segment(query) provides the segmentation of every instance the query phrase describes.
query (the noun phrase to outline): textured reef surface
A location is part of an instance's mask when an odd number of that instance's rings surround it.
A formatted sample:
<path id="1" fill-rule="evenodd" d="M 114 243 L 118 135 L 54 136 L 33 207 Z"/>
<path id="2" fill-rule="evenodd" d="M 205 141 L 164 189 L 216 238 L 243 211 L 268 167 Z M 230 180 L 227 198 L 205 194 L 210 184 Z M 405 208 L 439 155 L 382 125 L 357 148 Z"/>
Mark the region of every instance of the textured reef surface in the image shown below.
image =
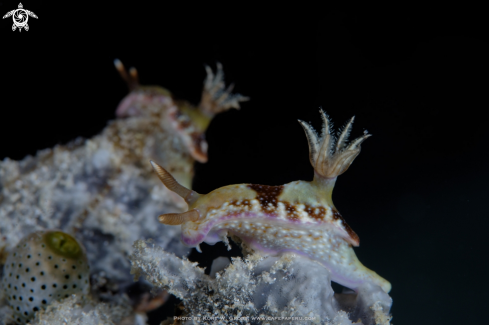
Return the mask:
<path id="1" fill-rule="evenodd" d="M 234 258 L 231 264 L 224 268 L 213 269 L 210 275 L 204 274 L 204 270 L 198 267 L 193 263 L 165 251 L 150 241 L 141 241 L 135 242 L 135 251 L 131 258 L 133 265 L 132 273 L 137 277 L 144 276 L 157 288 L 165 288 L 183 301 L 182 312 L 179 316 L 183 323 L 258 324 L 325 324 L 330 325 L 371 324 L 390 325 L 389 309 L 393 300 L 378 286 L 367 284 L 361 287 L 357 293 L 351 292 L 336 295 L 331 287 L 331 275 L 319 262 L 292 253 L 284 254 L 280 257 L 273 257 L 250 253 L 245 259 Z"/>
<path id="2" fill-rule="evenodd" d="M 206 198 L 190 190 L 194 161 L 207 162 L 207 145 L 204 134 L 214 114 L 239 106 L 247 97 L 231 93 L 232 86 L 225 88 L 223 70 L 219 63 L 215 74 L 208 66 L 200 104 L 196 106 L 184 101 L 174 99 L 168 90 L 155 86 L 140 86 L 136 69 L 126 70 L 120 61 L 116 60 L 115 66 L 131 90 L 116 110 L 117 117 L 97 136 L 39 151 L 36 156 L 17 161 L 6 158 L 0 164 L 0 271 L 2 289 L 0 293 L 0 325 L 21 324 L 147 324 L 147 313 L 165 304 L 170 294 L 182 301 L 175 309 L 175 315 L 161 324 L 321 324 L 336 325 L 359 324 L 390 325 L 390 284 L 357 260 L 352 247 L 358 245 L 358 238 L 335 209 L 330 198 L 335 177 L 344 172 L 359 152 L 360 144 L 368 134 L 345 146 L 351 124 L 346 127 L 337 144 L 337 154 L 330 150 L 333 145 L 328 128 L 319 136 L 304 124 L 311 152 L 311 160 L 317 176 L 311 184 L 296 182 L 282 186 L 280 192 L 260 196 L 257 186 L 239 191 L 239 201 Z M 204 241 L 213 244 L 221 239 L 228 244 L 228 236 L 242 244 L 244 257 L 230 260 L 222 256 L 213 262 L 210 275 L 186 258 L 190 248 Z M 259 212 L 259 220 L 254 219 L 241 230 L 241 224 L 230 225 L 229 214 L 235 220 Z M 335 293 L 330 281 L 338 282 L 353 290 Z M 151 159 L 164 166 L 155 173 L 150 164 Z M 260 235 L 254 229 L 263 222 L 267 231 Z M 312 187 L 325 185 L 317 194 Z M 274 238 L 268 228 L 277 229 Z M 137 291 L 133 280 L 139 280 Z M 258 197 L 245 197 L 258 192 Z M 329 122 L 323 112 L 325 126 Z M 218 201 L 225 204 L 213 206 Z"/>

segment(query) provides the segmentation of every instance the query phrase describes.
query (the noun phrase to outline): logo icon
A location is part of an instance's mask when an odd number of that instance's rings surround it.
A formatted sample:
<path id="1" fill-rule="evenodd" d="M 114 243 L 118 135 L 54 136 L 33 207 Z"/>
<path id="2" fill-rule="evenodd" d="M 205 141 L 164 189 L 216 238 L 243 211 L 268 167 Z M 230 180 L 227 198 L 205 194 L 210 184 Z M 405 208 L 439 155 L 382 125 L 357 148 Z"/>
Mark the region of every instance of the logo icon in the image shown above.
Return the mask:
<path id="1" fill-rule="evenodd" d="M 12 31 L 14 31 L 18 28 L 20 33 L 23 27 L 27 32 L 29 29 L 29 27 L 27 23 L 28 21 L 28 17 L 30 16 L 37 19 L 38 17 L 31 11 L 23 9 L 23 7 L 22 3 L 19 3 L 18 8 L 9 12 L 3 16 L 3 19 L 7 18 L 11 16 L 13 17 L 13 21 L 14 23 L 12 26 Z"/>

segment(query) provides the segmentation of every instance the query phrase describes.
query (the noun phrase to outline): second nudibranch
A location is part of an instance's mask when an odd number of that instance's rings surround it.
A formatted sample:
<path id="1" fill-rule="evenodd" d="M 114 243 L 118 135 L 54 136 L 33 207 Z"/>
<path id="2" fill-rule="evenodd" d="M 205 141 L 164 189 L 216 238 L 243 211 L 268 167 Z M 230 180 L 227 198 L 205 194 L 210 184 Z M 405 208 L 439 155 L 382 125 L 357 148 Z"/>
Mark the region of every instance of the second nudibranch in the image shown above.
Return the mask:
<path id="1" fill-rule="evenodd" d="M 279 186 L 248 184 L 231 185 L 219 188 L 203 196 L 182 186 L 164 169 L 155 163 L 151 162 L 159 177 L 166 187 L 183 197 L 189 206 L 188 212 L 161 215 L 158 220 L 165 225 L 182 225 L 182 241 L 185 245 L 196 247 L 203 242 L 213 244 L 221 240 L 227 243 L 227 236 L 236 236 L 253 250 L 275 255 L 285 252 L 293 252 L 321 262 L 330 272 L 332 281 L 355 290 L 367 282 L 378 285 L 386 292 L 390 292 L 391 284 L 376 273 L 364 266 L 357 258 L 352 247 L 359 245 L 359 237 L 348 225 L 334 206 L 331 196 L 337 176 L 346 171 L 360 151 L 360 144 L 371 135 L 367 133 L 346 145 L 353 122 L 353 118 L 347 123 L 336 144 L 331 134 L 327 115 L 321 110 L 321 115 L 323 122 L 322 133 L 319 137 L 315 130 L 306 122 L 299 121 L 305 130 L 309 145 L 311 163 L 314 168 L 314 178 L 312 182 L 298 181 Z"/>

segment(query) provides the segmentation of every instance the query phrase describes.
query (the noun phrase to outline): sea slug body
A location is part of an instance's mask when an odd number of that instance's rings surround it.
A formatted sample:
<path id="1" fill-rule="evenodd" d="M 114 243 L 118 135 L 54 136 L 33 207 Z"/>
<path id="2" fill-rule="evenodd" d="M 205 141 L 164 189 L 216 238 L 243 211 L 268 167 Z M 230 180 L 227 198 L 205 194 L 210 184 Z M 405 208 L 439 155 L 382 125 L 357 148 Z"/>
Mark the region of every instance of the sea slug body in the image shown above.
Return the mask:
<path id="1" fill-rule="evenodd" d="M 330 133 L 329 121 L 325 112 L 320 110 L 323 121 L 322 133 L 319 137 L 314 129 L 307 123 L 299 121 L 305 130 L 310 150 L 310 160 L 315 172 L 313 182 L 297 181 L 279 186 L 248 184 L 231 185 L 219 188 L 206 195 L 201 195 L 182 186 L 162 167 L 153 162 L 151 163 L 165 186 L 185 199 L 189 206 L 189 211 L 182 213 L 164 214 L 159 217 L 160 222 L 170 225 L 182 225 L 182 242 L 187 245 L 197 247 L 202 242 L 213 244 L 221 240 L 227 243 L 227 236 L 237 237 L 247 246 L 256 251 L 274 255 L 286 252 L 293 252 L 321 262 L 330 272 L 333 281 L 352 289 L 356 290 L 365 283 L 372 283 L 380 286 L 387 293 L 392 288 L 390 283 L 363 265 L 356 256 L 352 246 L 359 246 L 359 238 L 342 217 L 333 204 L 331 197 L 337 176 L 345 172 L 359 153 L 361 143 L 371 135 L 367 133 L 345 145 L 353 123 L 353 118 L 348 122 L 336 143 Z"/>

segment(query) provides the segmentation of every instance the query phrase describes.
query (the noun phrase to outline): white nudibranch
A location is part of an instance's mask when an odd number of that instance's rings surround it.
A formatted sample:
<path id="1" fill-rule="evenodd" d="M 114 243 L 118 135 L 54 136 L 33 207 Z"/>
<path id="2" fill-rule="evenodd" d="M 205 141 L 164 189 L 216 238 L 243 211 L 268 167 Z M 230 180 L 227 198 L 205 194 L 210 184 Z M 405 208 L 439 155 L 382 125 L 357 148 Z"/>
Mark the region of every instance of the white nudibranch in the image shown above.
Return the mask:
<path id="1" fill-rule="evenodd" d="M 172 176 L 163 168 L 155 163 L 151 162 L 159 177 L 166 187 L 184 198 L 190 208 L 187 212 L 160 215 L 159 219 L 164 225 L 182 225 L 182 243 L 195 247 L 204 241 L 212 244 L 228 235 L 238 238 L 249 248 L 267 254 L 279 254 L 285 252 L 293 252 L 321 262 L 330 272 L 333 281 L 355 290 L 367 282 L 378 285 L 387 293 L 392 288 L 390 283 L 363 265 L 356 256 L 352 246 L 359 246 L 359 237 L 349 226 L 334 206 L 331 196 L 337 176 L 345 172 L 360 152 L 360 144 L 371 135 L 367 132 L 347 145 L 347 141 L 354 118 L 347 123 L 336 143 L 331 135 L 328 118 L 324 111 L 320 110 L 323 123 L 321 136 L 307 123 L 299 120 L 305 131 L 308 140 L 310 152 L 310 161 L 314 169 L 314 178 L 311 182 L 297 181 L 279 186 L 248 184 L 231 185 L 219 188 L 205 195 L 199 194 L 178 184 Z"/>

